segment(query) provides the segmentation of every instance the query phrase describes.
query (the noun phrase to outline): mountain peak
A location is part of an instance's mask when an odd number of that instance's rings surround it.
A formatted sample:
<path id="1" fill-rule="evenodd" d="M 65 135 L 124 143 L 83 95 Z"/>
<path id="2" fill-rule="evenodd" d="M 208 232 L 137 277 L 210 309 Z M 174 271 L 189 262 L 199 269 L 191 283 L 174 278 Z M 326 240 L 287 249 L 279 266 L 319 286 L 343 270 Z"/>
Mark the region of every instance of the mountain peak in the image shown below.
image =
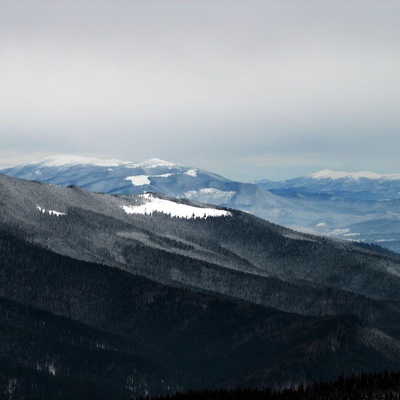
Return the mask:
<path id="1" fill-rule="evenodd" d="M 354 172 L 338 171 L 334 171 L 329 169 L 325 169 L 309 175 L 311 177 L 315 179 L 329 179 L 333 180 L 344 179 L 348 179 L 357 180 L 361 178 L 376 179 L 380 179 L 381 175 L 372 172 L 366 171 Z"/>
<path id="2" fill-rule="evenodd" d="M 168 167 L 175 167 L 178 165 L 177 164 L 167 161 L 157 158 L 152 158 L 150 159 L 145 161 L 141 163 L 136 163 L 131 165 L 130 167 L 135 168 L 139 167 L 146 168 Z"/>
<path id="3" fill-rule="evenodd" d="M 85 157 L 73 155 L 57 155 L 53 156 L 47 157 L 33 163 L 41 166 L 42 167 L 57 167 L 77 165 L 85 165 L 106 166 L 113 167 L 128 164 L 129 162 L 113 159 L 107 160 L 89 157 Z"/>
<path id="4" fill-rule="evenodd" d="M 80 165 L 88 165 L 106 167 L 112 167 L 125 166 L 131 168 L 149 168 L 147 169 L 162 167 L 172 168 L 178 165 L 155 157 L 140 163 L 133 163 L 129 161 L 123 161 L 116 159 L 102 159 L 91 157 L 86 157 L 74 155 L 60 154 L 61 155 L 50 156 L 34 162 L 24 164 L 24 166 L 29 165 L 36 165 L 42 168 L 45 167 L 62 167 Z"/>

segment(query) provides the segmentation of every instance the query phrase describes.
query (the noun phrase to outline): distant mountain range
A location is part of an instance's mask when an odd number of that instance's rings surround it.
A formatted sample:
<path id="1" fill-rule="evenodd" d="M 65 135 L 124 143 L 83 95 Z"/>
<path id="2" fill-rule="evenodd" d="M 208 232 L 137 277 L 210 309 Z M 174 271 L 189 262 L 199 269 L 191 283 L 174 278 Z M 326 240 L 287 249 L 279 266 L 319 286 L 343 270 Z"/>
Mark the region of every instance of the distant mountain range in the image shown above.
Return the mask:
<path id="1" fill-rule="evenodd" d="M 193 167 L 183 166 L 157 159 L 152 159 L 142 163 L 137 163 L 115 160 L 103 160 L 71 156 L 54 156 L 36 162 L 5 169 L 0 172 L 11 176 L 65 186 L 75 185 L 92 191 L 113 194 L 138 194 L 150 191 L 170 196 L 242 210 L 276 223 L 300 231 L 379 245 L 400 253 L 400 174 L 392 174 L 382 175 L 370 172 L 361 172 L 351 173 L 326 170 L 302 177 L 279 182 L 274 182 L 265 180 L 251 183 L 233 181 L 216 174 Z"/>
<path id="2" fill-rule="evenodd" d="M 0 175 L 0 319 L 0 388 L 10 398 L 122 399 L 141 395 L 167 393 L 195 388 L 289 386 L 335 378 L 339 375 L 368 371 L 395 370 L 400 368 L 400 255 L 376 253 L 373 247 L 296 232 L 243 212 L 157 194 L 122 195 L 95 193 L 76 186 L 62 187 Z"/>

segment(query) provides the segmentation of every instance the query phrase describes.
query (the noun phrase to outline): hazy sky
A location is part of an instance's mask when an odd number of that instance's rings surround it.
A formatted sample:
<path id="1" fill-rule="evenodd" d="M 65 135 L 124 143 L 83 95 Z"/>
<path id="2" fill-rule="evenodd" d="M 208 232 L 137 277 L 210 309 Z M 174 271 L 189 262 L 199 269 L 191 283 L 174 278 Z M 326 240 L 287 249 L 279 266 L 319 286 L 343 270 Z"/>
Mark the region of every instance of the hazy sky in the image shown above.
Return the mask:
<path id="1" fill-rule="evenodd" d="M 370 170 L 383 173 L 400 172 L 400 1 L 303 0 L 251 1 L 218 0 L 68 1 L 0 0 L 0 166 L 11 165 L 61 153 L 139 161 L 154 157 L 211 170 L 232 179 L 249 180 L 263 178 L 280 179 L 297 176 L 325 168 L 341 170 Z"/>

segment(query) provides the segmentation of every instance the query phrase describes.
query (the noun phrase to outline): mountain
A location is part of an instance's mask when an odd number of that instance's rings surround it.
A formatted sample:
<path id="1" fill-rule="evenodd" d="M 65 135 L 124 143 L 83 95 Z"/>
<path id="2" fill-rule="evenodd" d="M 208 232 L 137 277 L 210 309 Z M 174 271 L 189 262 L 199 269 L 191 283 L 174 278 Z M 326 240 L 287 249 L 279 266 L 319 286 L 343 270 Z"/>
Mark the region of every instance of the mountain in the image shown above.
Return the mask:
<path id="1" fill-rule="evenodd" d="M 400 174 L 379 174 L 367 171 L 355 172 L 351 172 L 323 170 L 312 174 L 279 182 L 261 181 L 262 186 L 272 189 L 297 189 L 312 193 L 319 193 L 338 194 L 342 193 L 353 194 L 350 198 L 369 200 L 379 200 L 383 201 L 391 199 L 398 199 L 400 184 Z"/>
<path id="2" fill-rule="evenodd" d="M 239 209 L 258 215 L 262 213 L 263 217 L 274 220 L 276 216 L 287 212 L 287 201 L 256 185 L 232 181 L 210 172 L 192 167 L 187 167 L 154 158 L 141 163 L 136 163 L 113 160 L 103 160 L 73 156 L 61 156 L 47 157 L 35 163 L 26 164 L 0 171 L 6 175 L 64 186 L 75 185 L 92 191 L 113 194 L 139 194 L 147 192 L 156 192 L 164 195 Z"/>
<path id="3" fill-rule="evenodd" d="M 381 245 L 393 251 L 400 252 L 400 217 L 398 213 L 400 202 L 400 174 L 382 175 L 370 172 L 349 173 L 326 170 L 305 176 L 280 182 L 264 181 L 249 183 L 235 182 L 213 173 L 196 168 L 183 166 L 157 159 L 152 159 L 142 163 L 113 160 L 103 160 L 70 156 L 54 156 L 37 162 L 6 169 L 0 172 L 11 176 L 65 186 L 75 185 L 92 191 L 113 194 L 139 194 L 147 192 L 161 193 L 168 196 L 233 208 L 248 212 L 272 222 L 300 231 Z M 382 232 L 371 227 L 381 224 L 379 221 L 386 221 L 386 230 Z"/>
<path id="4" fill-rule="evenodd" d="M 307 210 L 314 209 L 314 217 L 309 218 L 310 214 L 304 217 L 294 217 L 295 223 L 299 224 L 303 229 L 307 227 L 310 232 L 324 234 L 349 240 L 377 244 L 400 253 L 400 217 L 397 210 L 400 204 L 400 174 L 388 174 L 384 175 L 366 171 L 353 173 L 324 170 L 306 176 L 279 182 L 262 181 L 257 183 L 262 187 L 283 198 L 295 200 L 300 210 Z"/>
<path id="5" fill-rule="evenodd" d="M 0 249 L 4 263 L 0 280 L 1 338 L 0 388 L 7 398 L 73 399 L 121 399 L 139 396 L 163 394 L 198 388 L 286 386 L 323 379 L 333 379 L 340 373 L 350 374 L 355 371 L 373 371 L 397 368 L 399 356 L 398 341 L 354 317 L 307 317 L 281 312 L 209 293 L 197 293 L 184 288 L 175 288 L 142 278 L 115 268 L 75 260 L 49 251 L 2 231 Z"/>
<path id="6" fill-rule="evenodd" d="M 400 256 L 380 254 L 354 243 L 298 233 L 242 212 L 154 194 L 132 196 L 96 193 L 74 186 L 67 188 L 0 175 L 0 303 L 2 323 L 0 331 L 1 361 L 0 387 L 12 398 L 32 397 L 33 392 L 40 398 L 97 398 L 125 398 L 139 395 L 168 393 L 202 387 L 273 386 L 279 387 L 334 378 L 341 374 L 399 368 L 400 352 Z"/>

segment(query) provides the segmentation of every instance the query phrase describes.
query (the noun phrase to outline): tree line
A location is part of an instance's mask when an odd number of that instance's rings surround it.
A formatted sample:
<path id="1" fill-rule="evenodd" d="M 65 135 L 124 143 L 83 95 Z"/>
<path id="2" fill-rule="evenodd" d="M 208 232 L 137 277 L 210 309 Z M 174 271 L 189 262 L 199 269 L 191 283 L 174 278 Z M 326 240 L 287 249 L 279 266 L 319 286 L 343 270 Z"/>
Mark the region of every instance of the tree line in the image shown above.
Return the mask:
<path id="1" fill-rule="evenodd" d="M 347 400 L 399 400 L 400 396 L 400 372 L 389 372 L 385 371 L 380 373 L 363 373 L 359 375 L 354 375 L 346 378 L 342 376 L 332 382 L 320 382 L 308 387 L 301 385 L 296 388 L 290 388 L 281 390 L 249 388 L 227 389 L 223 389 L 213 390 L 209 389 L 199 390 L 191 390 L 187 392 L 172 395 L 140 398 L 140 400 L 336 400 L 340 399 Z"/>

